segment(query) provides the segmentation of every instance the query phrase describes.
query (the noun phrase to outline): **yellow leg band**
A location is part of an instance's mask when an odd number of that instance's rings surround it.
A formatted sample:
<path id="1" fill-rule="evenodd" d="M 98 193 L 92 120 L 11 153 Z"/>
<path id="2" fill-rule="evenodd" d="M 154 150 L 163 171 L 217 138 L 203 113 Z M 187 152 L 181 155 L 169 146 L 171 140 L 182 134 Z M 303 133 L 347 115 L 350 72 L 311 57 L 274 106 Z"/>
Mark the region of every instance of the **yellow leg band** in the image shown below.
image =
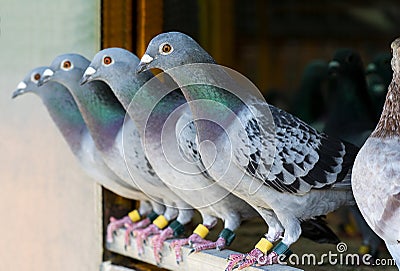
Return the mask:
<path id="1" fill-rule="evenodd" d="M 129 213 L 128 214 L 128 215 L 132 222 L 136 222 L 140 220 L 141 218 L 140 214 L 139 214 L 138 210 L 134 210 Z"/>
<path id="2" fill-rule="evenodd" d="M 261 238 L 259 242 L 256 244 L 255 248 L 259 249 L 262 253 L 266 254 L 273 246 L 273 244 L 265 238 Z"/>
<path id="3" fill-rule="evenodd" d="M 203 239 L 208 235 L 209 231 L 209 229 L 202 224 L 199 224 L 193 232 L 193 233 L 198 235 Z"/>
<path id="4" fill-rule="evenodd" d="M 153 222 L 153 224 L 157 226 L 159 229 L 163 229 L 164 228 L 168 225 L 168 221 L 163 215 L 159 215 Z"/>

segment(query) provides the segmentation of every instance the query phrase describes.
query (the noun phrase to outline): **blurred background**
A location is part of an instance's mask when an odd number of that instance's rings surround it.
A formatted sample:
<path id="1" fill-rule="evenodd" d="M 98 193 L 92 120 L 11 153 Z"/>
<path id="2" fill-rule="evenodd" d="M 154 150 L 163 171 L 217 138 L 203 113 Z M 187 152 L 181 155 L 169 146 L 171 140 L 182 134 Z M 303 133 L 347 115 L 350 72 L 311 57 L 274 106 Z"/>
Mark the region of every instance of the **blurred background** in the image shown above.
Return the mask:
<path id="1" fill-rule="evenodd" d="M 149 41 L 154 35 L 166 31 L 181 31 L 192 36 L 221 64 L 237 70 L 252 80 L 264 94 L 268 102 L 300 115 L 307 111 L 322 105 L 322 112 L 326 109 L 326 97 L 316 94 L 301 94 L 300 90 L 306 69 L 310 63 L 322 63 L 326 68 L 338 48 L 352 48 L 360 54 L 365 70 L 379 53 L 390 54 L 390 43 L 400 35 L 400 2 L 393 0 L 370 1 L 350 0 L 327 1 L 323 0 L 300 1 L 288 0 L 120 0 L 54 1 L 0 0 L 0 51 L 1 55 L 0 72 L 1 147 L 0 162 L 0 215 L 2 219 L 0 226 L 0 270 L 98 270 L 101 260 L 118 257 L 103 251 L 103 225 L 107 223 L 110 214 L 121 216 L 135 204 L 100 188 L 83 174 L 39 99 L 31 95 L 12 101 L 11 93 L 29 70 L 35 67 L 49 64 L 54 57 L 61 53 L 74 52 L 81 53 L 90 59 L 101 48 L 117 46 L 131 50 L 141 57 Z M 325 89 L 329 83 L 325 70 L 317 90 Z M 295 105 L 307 105 L 307 109 L 298 109 Z M 313 116 L 309 122 L 317 121 L 319 116 Z M 357 241 L 361 243 L 359 235 L 355 234 Z M 249 240 L 250 249 L 255 242 Z M 242 229 L 244 235 L 250 230 Z M 323 130 L 324 124 L 316 127 Z M 251 227 L 261 224 L 254 222 Z"/>

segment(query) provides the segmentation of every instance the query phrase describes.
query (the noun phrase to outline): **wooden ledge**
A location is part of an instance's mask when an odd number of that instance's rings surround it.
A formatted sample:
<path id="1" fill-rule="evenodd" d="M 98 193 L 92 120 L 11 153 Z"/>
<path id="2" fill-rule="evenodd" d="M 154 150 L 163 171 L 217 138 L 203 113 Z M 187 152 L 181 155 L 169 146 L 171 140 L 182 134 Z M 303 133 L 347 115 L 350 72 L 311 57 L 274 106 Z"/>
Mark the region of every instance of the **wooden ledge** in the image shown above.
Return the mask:
<path id="1" fill-rule="evenodd" d="M 226 258 L 231 254 L 236 252 L 226 249 L 222 251 L 213 250 L 209 250 L 202 252 L 192 254 L 188 256 L 190 249 L 189 247 L 182 247 L 182 253 L 183 261 L 178 265 L 176 262 L 174 252 L 169 249 L 169 245 L 170 241 L 166 241 L 162 252 L 163 254 L 163 258 L 160 267 L 171 270 L 188 271 L 188 270 L 193 271 L 221 271 L 225 270 L 227 263 Z M 152 248 L 148 245 L 144 245 L 144 255 L 139 256 L 136 248 L 136 244 L 133 238 L 130 240 L 132 245 L 125 250 L 124 245 L 124 236 L 125 230 L 123 229 L 118 230 L 113 243 L 107 245 L 107 249 L 113 252 L 145 262 L 156 265 L 153 254 Z M 272 265 L 273 266 L 257 267 L 250 267 L 244 270 L 249 271 L 269 270 L 270 271 L 298 271 L 302 270 L 290 266 Z M 118 267 L 106 262 L 107 263 L 103 263 L 102 271 L 133 271 L 130 269 Z"/>

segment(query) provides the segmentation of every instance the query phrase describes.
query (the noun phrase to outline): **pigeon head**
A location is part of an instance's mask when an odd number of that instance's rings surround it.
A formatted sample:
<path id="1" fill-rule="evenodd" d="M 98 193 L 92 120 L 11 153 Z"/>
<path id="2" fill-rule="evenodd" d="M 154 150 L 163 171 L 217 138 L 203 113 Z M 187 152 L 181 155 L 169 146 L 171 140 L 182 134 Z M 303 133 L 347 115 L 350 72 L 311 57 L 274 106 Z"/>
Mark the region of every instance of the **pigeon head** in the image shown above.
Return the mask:
<path id="1" fill-rule="evenodd" d="M 374 57 L 372 61 L 366 68 L 366 72 L 368 89 L 374 101 L 379 116 L 381 111 L 387 91 L 389 85 L 392 79 L 393 73 L 391 66 L 391 61 L 392 55 L 388 52 L 381 52 Z"/>
<path id="2" fill-rule="evenodd" d="M 352 99 L 356 98 L 362 100 L 367 104 L 371 104 L 371 102 L 365 100 L 369 99 L 367 91 L 367 86 L 364 65 L 360 55 L 354 50 L 345 48 L 341 48 L 336 51 L 331 62 L 330 61 L 328 70 L 330 89 L 330 95 L 334 95 L 338 96 L 342 95 L 342 99 Z M 339 91 L 343 92 L 340 95 Z"/>
<path id="3" fill-rule="evenodd" d="M 38 67 L 31 70 L 25 77 L 17 86 L 16 90 L 12 93 L 12 98 L 15 98 L 23 94 L 31 92 L 32 93 L 36 93 L 34 94 L 40 95 L 40 91 L 41 89 L 38 85 L 39 81 L 42 77 L 44 71 L 49 68 L 48 67 L 42 66 L 43 67 Z"/>
<path id="4" fill-rule="evenodd" d="M 98 52 L 94 57 L 88 68 L 86 69 L 80 82 L 81 86 L 82 85 L 95 80 L 99 80 L 111 85 L 116 85 L 126 78 L 125 75 L 130 74 L 134 71 L 139 63 L 138 57 L 129 51 L 121 48 L 108 48 Z M 142 85 L 153 76 L 149 70 L 138 75 L 134 74 L 129 78 L 133 81 L 129 83 Z"/>
<path id="5" fill-rule="evenodd" d="M 378 54 L 373 58 L 373 59 L 371 63 L 366 67 L 366 73 L 368 74 L 372 73 L 376 73 L 382 76 L 387 75 L 389 74 L 391 78 L 392 69 L 391 71 L 391 61 L 392 55 L 388 52 L 383 52 Z"/>
<path id="6" fill-rule="evenodd" d="M 163 33 L 156 36 L 151 40 L 136 70 L 139 73 L 152 68 L 157 68 L 163 70 L 167 70 L 182 65 L 194 63 L 215 63 L 212 57 L 195 41 L 187 35 L 179 32 L 169 32 L 167 33 Z"/>
<path id="7" fill-rule="evenodd" d="M 351 49 L 345 48 L 341 48 L 336 51 L 332 60 L 329 64 L 329 74 L 336 76 L 346 76 L 350 77 L 357 76 L 364 76 L 364 66 L 361 57 L 358 53 Z"/>
<path id="8" fill-rule="evenodd" d="M 44 70 L 42 78 L 39 81 L 39 86 L 44 84 L 49 81 L 54 81 L 63 84 L 70 82 L 77 82 L 81 77 L 84 71 L 89 64 L 89 60 L 82 56 L 78 54 L 64 54 L 56 57 L 51 64 L 48 69 Z"/>

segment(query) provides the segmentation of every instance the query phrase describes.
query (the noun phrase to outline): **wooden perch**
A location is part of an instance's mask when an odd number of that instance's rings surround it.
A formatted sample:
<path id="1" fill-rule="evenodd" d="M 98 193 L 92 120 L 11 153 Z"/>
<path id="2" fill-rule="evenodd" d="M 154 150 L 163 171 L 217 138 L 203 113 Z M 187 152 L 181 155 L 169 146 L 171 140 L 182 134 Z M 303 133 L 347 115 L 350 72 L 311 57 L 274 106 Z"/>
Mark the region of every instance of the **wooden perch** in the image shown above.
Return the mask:
<path id="1" fill-rule="evenodd" d="M 162 252 L 163 256 L 160 267 L 171 270 L 188 271 L 188 270 L 193 271 L 221 271 L 225 270 L 227 263 L 226 259 L 231 254 L 236 252 L 227 249 L 220 251 L 214 249 L 188 255 L 190 248 L 188 247 L 182 247 L 182 253 L 183 261 L 179 264 L 176 263 L 174 252 L 169 249 L 169 245 L 170 241 L 166 241 Z M 144 255 L 139 256 L 136 247 L 135 241 L 132 237 L 131 242 L 132 246 L 128 247 L 125 251 L 124 244 L 124 238 L 125 230 L 123 229 L 118 230 L 113 243 L 107 245 L 107 249 L 113 252 L 145 262 L 156 265 L 153 254 L 153 250 L 148 244 L 144 245 Z M 271 265 L 273 266 L 257 267 L 248 267 L 245 271 L 256 271 L 260 270 L 279 271 L 300 271 L 301 269 L 283 265 Z M 101 271 L 127 271 L 131 269 L 119 269 L 109 263 L 109 266 Z"/>

